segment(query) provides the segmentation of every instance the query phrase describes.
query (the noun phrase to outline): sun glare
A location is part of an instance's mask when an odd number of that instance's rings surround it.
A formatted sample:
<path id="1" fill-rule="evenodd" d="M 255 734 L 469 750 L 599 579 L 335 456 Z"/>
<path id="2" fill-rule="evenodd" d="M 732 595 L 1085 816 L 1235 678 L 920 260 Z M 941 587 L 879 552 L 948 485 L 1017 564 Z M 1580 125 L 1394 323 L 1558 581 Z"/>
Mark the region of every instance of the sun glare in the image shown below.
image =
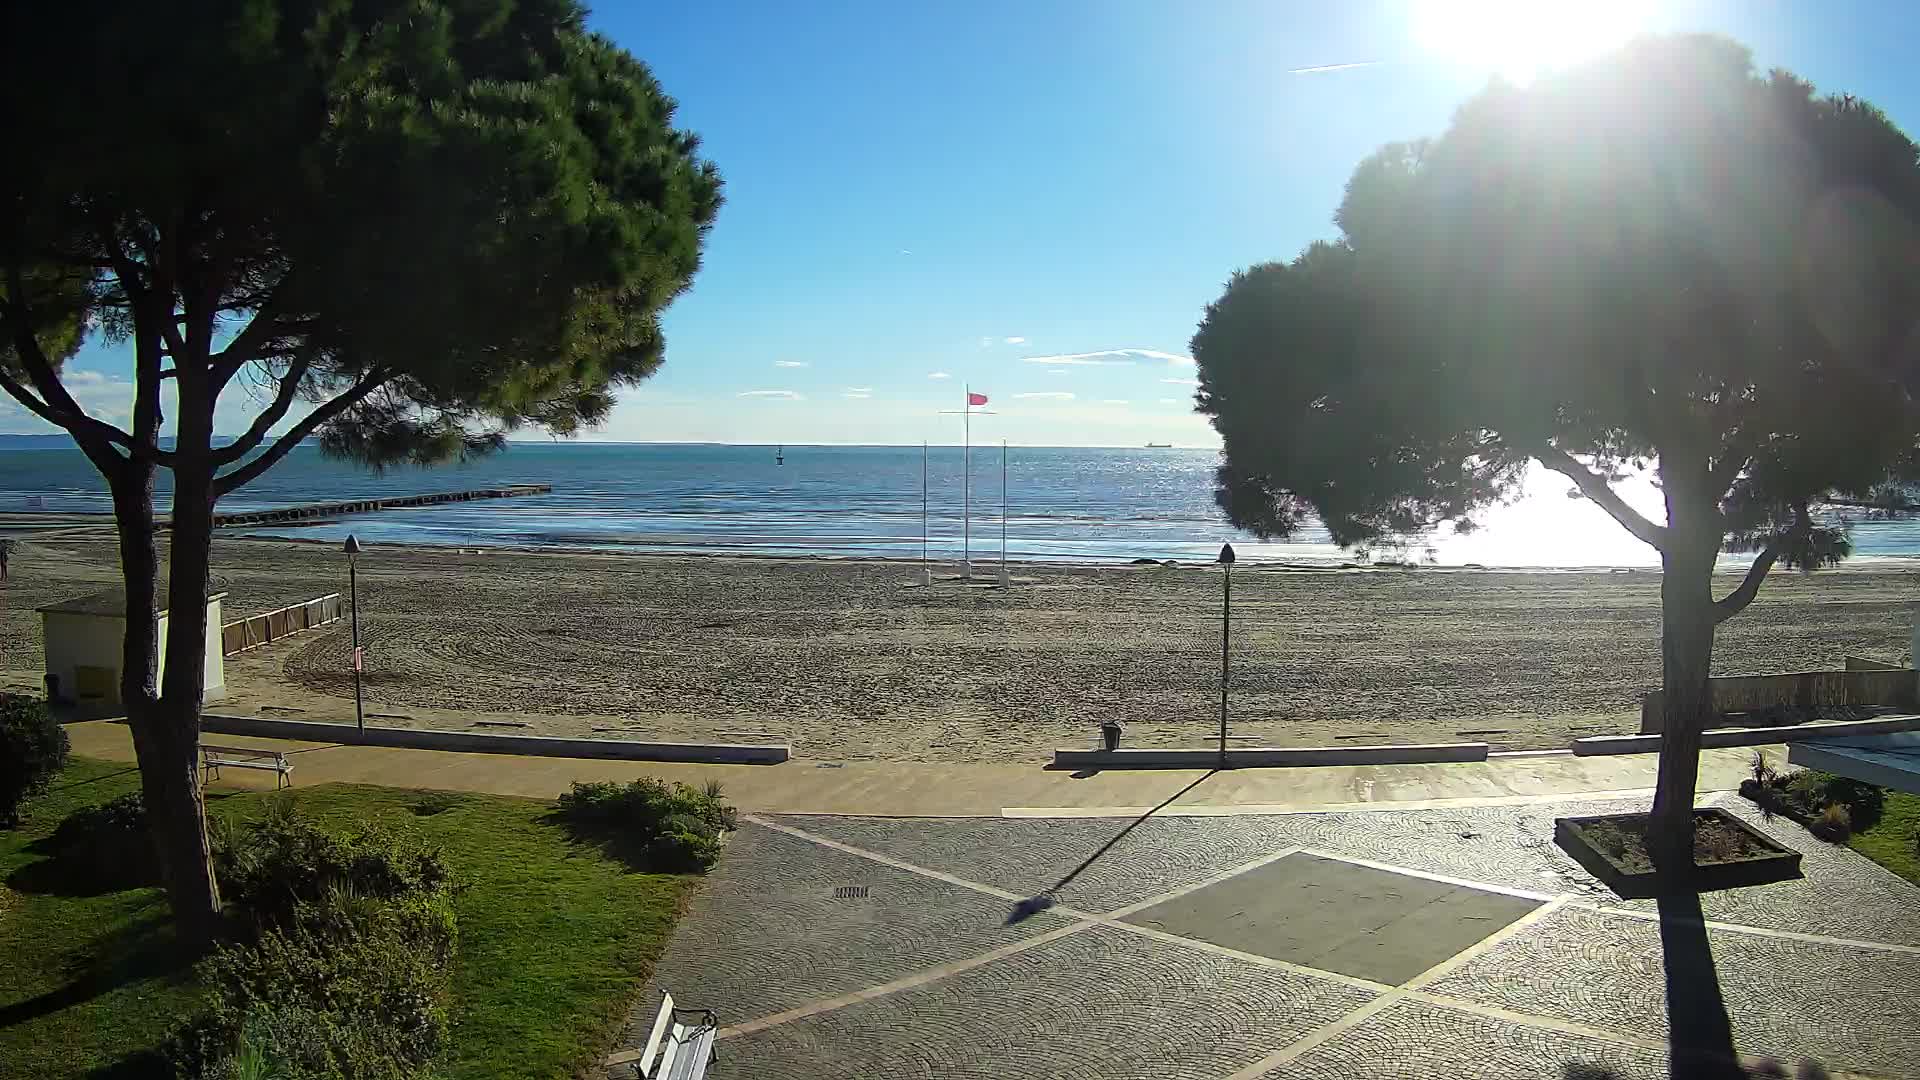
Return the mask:
<path id="1" fill-rule="evenodd" d="M 1412 12 L 1413 36 L 1421 48 L 1436 59 L 1482 69 L 1517 83 L 1526 83 L 1541 72 L 1573 63 L 1612 48 L 1643 29 L 1647 5 L 1633 0 L 1418 0 Z"/>

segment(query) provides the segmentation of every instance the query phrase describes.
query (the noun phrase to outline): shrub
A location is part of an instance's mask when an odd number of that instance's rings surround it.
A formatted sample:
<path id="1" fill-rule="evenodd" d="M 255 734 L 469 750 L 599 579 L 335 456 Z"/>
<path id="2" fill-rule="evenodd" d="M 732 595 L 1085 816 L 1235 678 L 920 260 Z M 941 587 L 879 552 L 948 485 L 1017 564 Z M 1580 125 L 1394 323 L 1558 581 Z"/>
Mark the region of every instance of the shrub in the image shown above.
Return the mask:
<path id="1" fill-rule="evenodd" d="M 1839 803 L 1831 803 L 1826 806 L 1819 816 L 1810 821 L 1806 827 L 1816 836 L 1833 843 L 1843 843 L 1851 837 L 1853 831 L 1850 813 L 1846 805 Z"/>
<path id="2" fill-rule="evenodd" d="M 642 777 L 624 785 L 612 782 L 575 783 L 559 799 L 559 816 L 570 826 L 644 869 L 673 873 L 705 872 L 718 862 L 723 833 L 738 827 L 737 811 L 725 803 L 720 785 L 712 782 L 698 789 L 682 783 L 668 785 L 656 779 Z"/>
<path id="3" fill-rule="evenodd" d="M 1816 814 L 1835 804 L 1847 808 L 1854 828 L 1864 831 L 1876 823 L 1884 812 L 1886 793 L 1883 788 L 1854 779 L 1815 770 L 1805 770 L 1791 777 L 1787 784 L 1789 793 L 1807 814 Z"/>
<path id="4" fill-rule="evenodd" d="M 298 817 L 288 800 L 275 800 L 264 818 L 221 832 L 216 841 L 216 871 L 244 935 L 203 962 L 199 977 L 208 990 L 208 1010 L 176 1035 L 168 1049 L 178 1075 L 199 1080 L 236 1080 L 264 1075 L 289 1080 L 356 1078 L 398 1080 L 421 1077 L 447 1038 L 447 985 L 456 936 L 451 878 L 439 855 L 405 834 L 372 827 L 339 838 Z"/>
<path id="5" fill-rule="evenodd" d="M 63 869 L 85 884 L 96 887 L 125 889 L 159 883 L 160 870 L 142 794 L 132 791 L 103 804 L 86 807 L 73 812 L 60 822 L 50 839 L 50 847 Z"/>
<path id="6" fill-rule="evenodd" d="M 337 891 L 368 900 L 395 900 L 414 895 L 439 893 L 451 889 L 451 875 L 438 851 L 422 845 L 415 837 L 371 825 L 346 838 L 330 834 L 298 816 L 289 798 L 269 801 L 267 815 L 236 830 L 223 828 L 215 837 L 215 867 L 224 899 L 242 908 L 257 930 L 283 925 L 292 918 L 296 905 L 317 903 Z"/>
<path id="7" fill-rule="evenodd" d="M 20 695 L 0 694 L 0 828 L 17 826 L 20 806 L 27 797 L 44 792 L 50 780 L 65 764 L 69 745 L 68 735 L 41 701 Z"/>
<path id="8" fill-rule="evenodd" d="M 263 931 L 253 943 L 221 948 L 199 966 L 200 981 L 207 989 L 208 1011 L 175 1038 L 170 1049 L 178 1073 L 207 1080 L 244 1075 L 266 1066 L 284 1080 L 354 1077 L 370 1080 L 406 1080 L 423 1076 L 446 1040 L 448 1021 L 447 977 L 455 940 L 454 919 L 449 895 L 418 896 L 396 901 L 367 900 L 338 889 L 317 903 L 299 903 L 289 923 Z"/>

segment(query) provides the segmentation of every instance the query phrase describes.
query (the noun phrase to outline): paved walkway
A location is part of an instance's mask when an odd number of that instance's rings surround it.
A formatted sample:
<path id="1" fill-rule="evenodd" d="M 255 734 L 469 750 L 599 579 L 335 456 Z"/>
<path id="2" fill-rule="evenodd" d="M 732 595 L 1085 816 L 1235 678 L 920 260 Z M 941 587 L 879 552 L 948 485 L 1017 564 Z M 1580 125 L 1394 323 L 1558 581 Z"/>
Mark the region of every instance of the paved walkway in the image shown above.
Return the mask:
<path id="1" fill-rule="evenodd" d="M 904 816 L 1052 816 L 1064 812 L 1094 816 L 1133 817 L 1173 799 L 1159 814 L 1268 813 L 1373 805 L 1418 806 L 1501 798 L 1520 803 L 1575 794 L 1612 793 L 1650 797 L 1656 769 L 1654 755 L 1579 757 L 1564 753 L 1497 757 L 1485 763 L 1237 770 L 1211 774 L 1201 770 L 1107 771 L 1089 776 L 1028 765 L 794 761 L 775 766 L 739 766 L 610 761 L 368 747 L 208 734 L 204 742 L 295 751 L 295 783 L 354 782 L 552 798 L 575 780 L 625 779 L 645 775 L 694 783 L 721 780 L 730 799 L 745 810 L 778 813 Z M 129 731 L 118 722 L 92 721 L 67 725 L 75 752 L 111 760 L 133 760 Z M 1731 790 L 1745 774 L 1751 750 L 1710 750 L 1703 754 L 1700 791 Z M 233 786 L 272 786 L 272 776 L 228 771 Z M 1772 746 L 1770 756 L 1783 763 L 1785 750 Z"/>
<path id="2" fill-rule="evenodd" d="M 1920 890 L 1849 851 L 1820 843 L 1791 823 L 1764 824 L 1737 796 L 1712 797 L 1804 853 L 1805 880 L 1703 895 L 1705 924 L 1663 926 L 1653 902 L 1618 900 L 1550 842 L 1554 816 L 1630 808 L 1620 800 L 1239 816 L 901 819 L 754 814 L 671 941 L 656 978 L 681 1004 L 718 1010 L 724 1025 L 712 1077 L 824 1080 L 876 1077 L 1275 1080 L 1281 1079 L 1667 1077 L 1663 936 L 1710 946 L 1737 1044 L 1745 1054 L 1821 1061 L 1837 1076 L 1920 1076 Z M 647 995 L 622 1045 L 638 1045 L 658 998 Z"/>
<path id="3" fill-rule="evenodd" d="M 685 1005 L 717 1009 L 725 1024 L 715 1078 L 899 1077 L 1225 1080 L 1666 1076 L 1663 937 L 1676 937 L 1649 901 L 1619 901 L 1551 843 L 1553 817 L 1643 806 L 1654 778 L 1654 757 L 1524 756 L 1450 765 L 1072 774 L 1031 767 L 796 761 L 773 767 L 680 765 L 452 753 L 210 736 L 210 741 L 290 750 L 299 786 L 342 781 L 552 797 L 576 779 L 720 779 L 749 816 L 662 958 L 657 981 Z M 1704 927 L 1739 1047 L 1749 1054 L 1822 1060 L 1837 1076 L 1920 1077 L 1920 889 L 1788 822 L 1761 822 L 1743 799 L 1708 795 L 1804 854 L 1805 880 L 1704 895 Z M 126 728 L 102 720 L 68 726 L 77 753 L 131 761 Z M 1706 752 L 1700 790 L 1725 792 L 1744 775 L 1750 750 Z M 647 995 L 622 1041 L 630 1057 L 658 998 Z M 234 786 L 265 786 L 272 778 L 230 772 Z"/>

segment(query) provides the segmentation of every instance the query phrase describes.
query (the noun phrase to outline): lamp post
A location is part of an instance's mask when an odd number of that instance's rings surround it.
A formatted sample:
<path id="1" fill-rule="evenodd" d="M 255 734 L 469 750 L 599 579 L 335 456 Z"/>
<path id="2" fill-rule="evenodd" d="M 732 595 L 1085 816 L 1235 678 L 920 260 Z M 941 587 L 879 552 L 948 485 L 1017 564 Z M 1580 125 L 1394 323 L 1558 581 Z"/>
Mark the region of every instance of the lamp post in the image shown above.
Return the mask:
<path id="1" fill-rule="evenodd" d="M 1221 686 L 1219 746 L 1220 766 L 1224 768 L 1227 762 L 1228 700 L 1230 665 L 1230 629 L 1231 569 L 1236 557 L 1230 543 L 1224 544 L 1217 559 L 1223 568 L 1223 584 Z"/>
<path id="2" fill-rule="evenodd" d="M 349 559 L 352 652 L 351 663 L 354 679 L 356 722 L 357 731 L 364 736 L 364 719 L 361 675 L 363 663 L 358 631 L 357 578 L 357 556 L 361 550 L 361 546 L 354 535 L 350 534 L 346 539 L 343 550 Z"/>

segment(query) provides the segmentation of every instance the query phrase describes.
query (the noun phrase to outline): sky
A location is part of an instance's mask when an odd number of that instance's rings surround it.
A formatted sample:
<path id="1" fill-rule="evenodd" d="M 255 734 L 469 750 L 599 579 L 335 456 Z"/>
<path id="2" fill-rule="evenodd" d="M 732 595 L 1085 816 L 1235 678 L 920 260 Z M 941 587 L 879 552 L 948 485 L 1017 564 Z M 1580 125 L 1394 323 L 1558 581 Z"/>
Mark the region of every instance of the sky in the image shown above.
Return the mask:
<path id="1" fill-rule="evenodd" d="M 678 2 L 602 3 L 591 24 L 649 64 L 726 179 L 726 198 L 694 286 L 667 314 L 668 363 L 644 386 L 628 391 L 596 440 L 794 443 L 958 443 L 963 386 L 989 396 L 992 415 L 974 420 L 975 439 L 1021 444 L 1218 446 L 1207 420 L 1194 414 L 1188 343 L 1204 308 L 1238 267 L 1290 256 L 1334 231 L 1330 218 L 1351 168 L 1381 143 L 1439 133 L 1454 107 L 1497 73 L 1519 80 L 1645 29 L 1723 32 L 1753 47 L 1760 68 L 1787 67 L 1822 89 L 1870 99 L 1910 132 L 1920 132 L 1920 76 L 1908 46 L 1920 36 L 1920 5 L 1706 0 L 1516 3 L 1510 0 L 1330 4 L 1064 0 L 955 4 Z M 126 349 L 92 342 L 67 367 L 78 397 L 105 416 L 123 415 L 130 398 Z M 0 432 L 49 431 L 17 407 L 0 403 Z M 220 431 L 240 431 L 254 406 L 244 396 L 222 404 Z"/>

